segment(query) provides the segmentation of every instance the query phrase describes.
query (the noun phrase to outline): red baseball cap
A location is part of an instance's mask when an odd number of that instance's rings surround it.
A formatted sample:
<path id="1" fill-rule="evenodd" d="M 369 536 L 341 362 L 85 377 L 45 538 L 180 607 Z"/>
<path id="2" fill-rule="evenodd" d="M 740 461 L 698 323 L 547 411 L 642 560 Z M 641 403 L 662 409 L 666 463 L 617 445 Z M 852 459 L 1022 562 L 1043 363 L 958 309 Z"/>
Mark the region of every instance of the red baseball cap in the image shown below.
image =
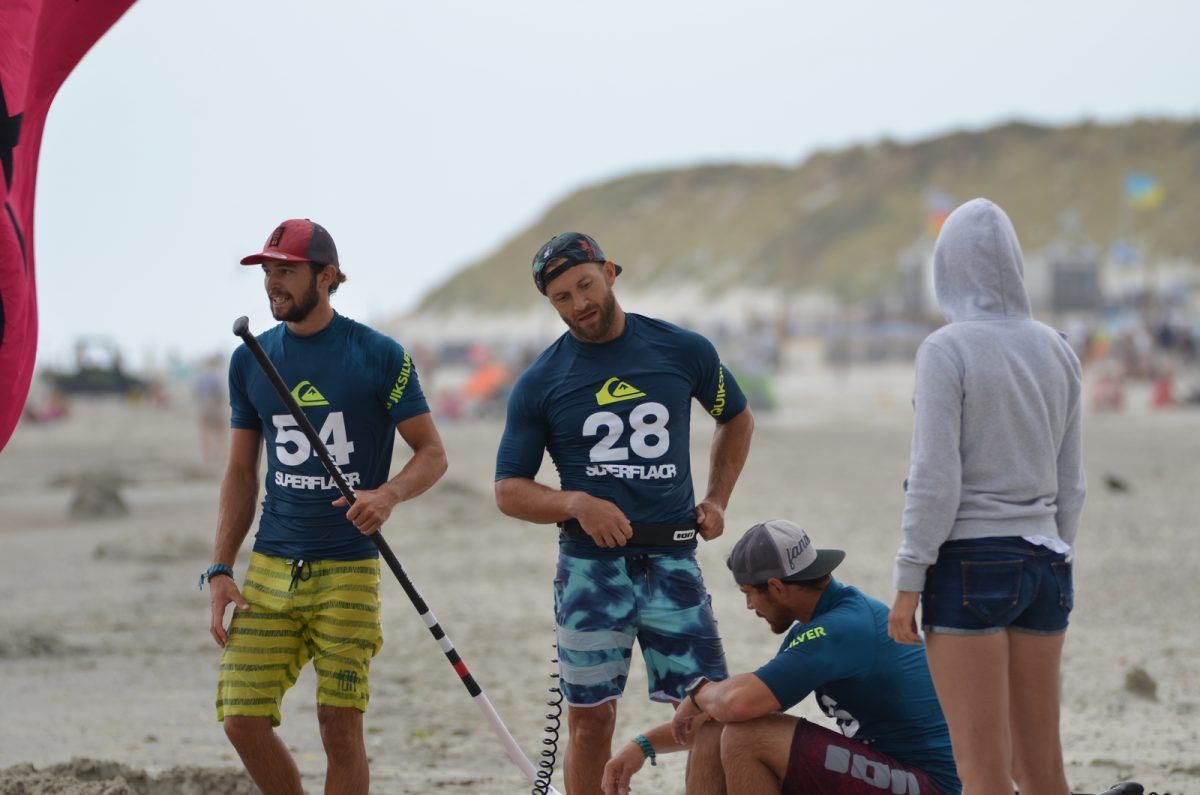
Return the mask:
<path id="1" fill-rule="evenodd" d="M 251 265 L 281 261 L 339 265 L 337 251 L 332 237 L 324 227 L 308 219 L 290 219 L 279 224 L 269 237 L 261 252 L 249 255 L 241 259 L 241 265 Z"/>

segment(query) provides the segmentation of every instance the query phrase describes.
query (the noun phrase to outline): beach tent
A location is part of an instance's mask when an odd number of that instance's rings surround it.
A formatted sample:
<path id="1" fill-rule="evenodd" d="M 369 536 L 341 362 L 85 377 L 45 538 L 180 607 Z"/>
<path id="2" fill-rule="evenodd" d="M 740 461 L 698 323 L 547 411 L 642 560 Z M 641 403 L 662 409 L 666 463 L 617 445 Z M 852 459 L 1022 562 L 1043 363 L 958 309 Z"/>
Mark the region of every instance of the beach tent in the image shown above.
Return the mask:
<path id="1" fill-rule="evenodd" d="M 38 157 L 43 129 L 49 107 L 60 86 L 89 49 L 132 4 L 134 0 L 3 0 L 0 4 L 0 195 L 4 210 L 0 215 L 0 450 L 7 444 L 24 406 L 33 372 L 37 343 L 37 312 L 34 257 L 34 205 Z"/>

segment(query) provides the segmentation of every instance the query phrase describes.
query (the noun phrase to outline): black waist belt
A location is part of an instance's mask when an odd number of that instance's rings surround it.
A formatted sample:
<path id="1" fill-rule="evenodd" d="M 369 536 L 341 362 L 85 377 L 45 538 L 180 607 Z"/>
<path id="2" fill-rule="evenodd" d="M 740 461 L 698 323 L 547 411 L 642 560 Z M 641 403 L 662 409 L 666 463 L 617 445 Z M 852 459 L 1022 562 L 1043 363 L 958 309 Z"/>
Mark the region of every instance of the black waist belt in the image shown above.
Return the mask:
<path id="1" fill-rule="evenodd" d="M 697 524 L 664 524 L 632 523 L 633 535 L 627 546 L 644 547 L 660 547 L 685 546 L 695 542 Z M 557 524 L 562 532 L 571 539 L 592 541 L 591 536 L 587 534 L 577 520 L 572 519 Z"/>

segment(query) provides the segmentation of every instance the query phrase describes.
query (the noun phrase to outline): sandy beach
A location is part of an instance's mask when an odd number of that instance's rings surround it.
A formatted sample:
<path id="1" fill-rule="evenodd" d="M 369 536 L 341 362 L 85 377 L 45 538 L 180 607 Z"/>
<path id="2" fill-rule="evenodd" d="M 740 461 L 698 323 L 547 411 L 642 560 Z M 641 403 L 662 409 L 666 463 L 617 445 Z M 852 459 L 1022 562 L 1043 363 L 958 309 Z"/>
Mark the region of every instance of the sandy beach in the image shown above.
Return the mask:
<path id="1" fill-rule="evenodd" d="M 219 649 L 208 635 L 208 596 L 197 589 L 197 575 L 209 564 L 220 474 L 199 463 L 197 421 L 185 395 L 161 409 L 112 402 L 78 403 L 62 423 L 20 426 L 0 460 L 0 792 L 253 792 L 213 713 Z M 1072 790 L 1094 793 L 1121 779 L 1135 778 L 1156 792 L 1194 792 L 1200 784 L 1200 551 L 1195 542 L 1200 474 L 1200 411 L 1134 411 L 1085 418 L 1085 460 L 1090 490 L 1077 550 L 1077 601 L 1067 642 L 1063 678 L 1063 736 Z M 723 564 L 740 530 L 767 517 L 789 517 L 808 529 L 817 544 L 848 551 L 838 577 L 888 602 L 909 447 L 911 371 L 891 367 L 881 371 L 811 372 L 779 383 L 785 406 L 773 416 L 761 415 L 749 462 L 729 509 L 727 535 L 699 549 L 733 671 L 750 670 L 773 655 L 778 639 L 745 607 Z M 430 494 L 397 509 L 384 534 L 526 753 L 540 751 L 554 638 L 550 588 L 556 552 L 554 528 L 521 523 L 498 514 L 491 493 L 493 457 L 501 429 L 495 421 L 442 424 L 451 463 L 448 475 Z M 375 793 L 512 793 L 528 791 L 396 582 L 384 576 L 385 645 L 372 667 L 367 737 Z M 310 669 L 285 698 L 282 735 L 293 749 L 310 792 L 321 791 L 323 768 Z M 69 508 L 81 475 L 121 475 L 127 516 L 73 520 Z M 669 717 L 668 708 L 648 703 L 641 659 L 637 656 L 618 716 L 617 742 Z M 684 757 L 676 754 L 633 779 L 637 792 L 681 793 Z M 701 415 L 694 424 L 694 479 L 704 484 L 710 427 Z M 796 713 L 825 722 L 808 701 Z"/>

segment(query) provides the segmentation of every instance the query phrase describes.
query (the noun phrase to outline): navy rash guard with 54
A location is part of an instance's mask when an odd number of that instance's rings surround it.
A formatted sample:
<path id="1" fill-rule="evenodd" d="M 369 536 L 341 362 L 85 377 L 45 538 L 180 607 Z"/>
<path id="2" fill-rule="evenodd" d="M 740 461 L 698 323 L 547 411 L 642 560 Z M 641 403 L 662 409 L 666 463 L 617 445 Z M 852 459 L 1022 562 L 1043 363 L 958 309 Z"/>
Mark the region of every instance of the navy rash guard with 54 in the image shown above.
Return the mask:
<path id="1" fill-rule="evenodd" d="M 395 340 L 352 320 L 337 314 L 326 328 L 310 336 L 295 335 L 283 322 L 256 337 L 354 489 L 376 489 L 387 480 L 398 423 L 429 411 L 410 357 Z M 341 495 L 296 422 L 244 344 L 234 351 L 230 365 L 229 388 L 233 428 L 255 430 L 264 436 L 267 459 L 266 490 L 253 551 L 272 556 L 308 559 L 354 560 L 375 557 L 378 552 L 370 538 L 361 534 L 346 518 L 346 508 L 330 505 Z"/>

